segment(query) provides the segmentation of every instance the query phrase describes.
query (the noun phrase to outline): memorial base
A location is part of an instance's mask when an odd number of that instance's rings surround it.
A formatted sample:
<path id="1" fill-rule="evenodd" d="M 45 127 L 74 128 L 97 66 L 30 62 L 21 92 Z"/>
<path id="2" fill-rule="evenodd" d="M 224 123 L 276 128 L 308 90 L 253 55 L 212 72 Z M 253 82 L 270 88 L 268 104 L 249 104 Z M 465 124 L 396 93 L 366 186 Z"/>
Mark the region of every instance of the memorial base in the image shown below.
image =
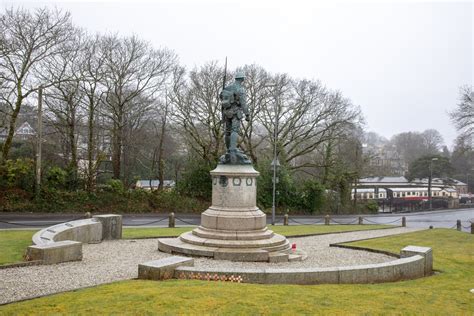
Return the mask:
<path id="1" fill-rule="evenodd" d="M 201 226 L 190 232 L 184 233 L 177 238 L 169 239 L 159 239 L 158 246 L 159 250 L 167 253 L 209 257 L 219 260 L 279 262 L 301 260 L 305 257 L 302 253 L 293 253 L 287 239 L 283 236 L 275 233 L 266 227 L 266 216 L 256 205 L 256 189 L 258 172 L 250 165 L 229 165 L 221 164 L 211 172 L 213 184 L 212 197 L 212 206 L 201 214 Z"/>

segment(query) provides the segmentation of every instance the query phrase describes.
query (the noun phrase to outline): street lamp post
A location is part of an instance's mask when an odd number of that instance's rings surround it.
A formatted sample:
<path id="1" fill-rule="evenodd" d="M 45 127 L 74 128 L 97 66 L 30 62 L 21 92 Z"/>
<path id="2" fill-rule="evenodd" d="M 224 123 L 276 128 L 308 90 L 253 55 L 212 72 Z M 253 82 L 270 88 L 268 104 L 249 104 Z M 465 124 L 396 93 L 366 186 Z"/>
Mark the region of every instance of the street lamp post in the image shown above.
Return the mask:
<path id="1" fill-rule="evenodd" d="M 432 158 L 430 161 L 429 170 L 430 168 L 430 173 L 428 187 L 429 205 L 429 209 L 431 212 L 432 208 L 432 189 L 431 191 L 432 183 L 432 167 L 433 161 L 437 161 L 439 159 L 437 158 Z"/>
<path id="2" fill-rule="evenodd" d="M 271 88 L 275 89 L 274 92 L 274 111 L 275 115 L 274 119 L 273 142 L 274 142 L 273 151 L 273 159 L 271 165 L 273 173 L 272 180 L 273 184 L 272 201 L 272 216 L 271 225 L 275 225 L 276 201 L 276 184 L 278 180 L 277 175 L 277 169 L 280 165 L 278 158 L 277 147 L 278 123 L 278 102 L 276 89 L 277 87 L 276 83 L 272 83 L 265 86 Z"/>
<path id="3" fill-rule="evenodd" d="M 275 225 L 276 202 L 276 194 L 277 172 L 277 168 L 280 164 L 278 159 L 277 146 L 278 124 L 278 112 L 277 95 L 275 91 L 275 103 L 274 110 L 275 112 L 274 131 L 273 139 L 274 143 L 274 148 L 272 165 L 273 169 L 273 183 L 272 206 L 272 220 L 271 225 Z"/>

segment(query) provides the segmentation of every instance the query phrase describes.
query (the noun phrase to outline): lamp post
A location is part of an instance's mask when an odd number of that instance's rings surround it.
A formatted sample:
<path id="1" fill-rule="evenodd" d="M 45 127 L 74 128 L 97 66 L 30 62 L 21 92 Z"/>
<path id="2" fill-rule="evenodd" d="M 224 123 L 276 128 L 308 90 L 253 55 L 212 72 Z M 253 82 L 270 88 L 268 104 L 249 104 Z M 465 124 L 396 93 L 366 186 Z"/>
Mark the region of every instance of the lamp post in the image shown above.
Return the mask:
<path id="1" fill-rule="evenodd" d="M 273 147 L 273 159 L 271 165 L 273 174 L 272 179 L 273 184 L 272 191 L 273 189 L 272 196 L 272 216 L 271 225 L 275 225 L 276 201 L 276 184 L 278 181 L 277 174 L 277 170 L 280 165 L 278 158 L 277 147 L 278 123 L 279 119 L 278 116 L 278 95 L 276 89 L 278 84 L 274 83 L 266 84 L 265 87 L 274 89 L 274 111 L 275 115 L 274 119 L 273 142 L 274 146 Z"/>
<path id="2" fill-rule="evenodd" d="M 277 176 L 277 169 L 279 168 L 280 164 L 275 150 L 274 154 L 274 158 L 272 161 L 271 165 L 273 173 L 272 180 L 273 184 L 272 203 L 272 220 L 270 224 L 275 225 L 276 202 L 276 184 L 279 180 Z"/>
<path id="3" fill-rule="evenodd" d="M 278 109 L 277 94 L 275 90 L 274 112 L 275 110 L 274 131 L 273 140 L 274 144 L 273 153 L 272 167 L 273 171 L 273 183 L 272 206 L 272 220 L 271 225 L 275 225 L 276 202 L 276 184 L 278 180 L 277 175 L 277 169 L 280 165 L 278 158 L 277 148 L 278 128 Z"/>
<path id="4" fill-rule="evenodd" d="M 41 175 L 42 145 L 42 115 L 43 111 L 42 108 L 43 92 L 43 88 L 41 85 L 38 90 L 38 104 L 37 121 L 37 125 L 38 133 L 37 131 L 36 158 L 36 171 L 35 194 L 35 198 L 38 199 L 41 193 Z"/>
<path id="5" fill-rule="evenodd" d="M 429 170 L 430 168 L 430 173 L 428 185 L 429 204 L 429 209 L 431 212 L 432 208 L 432 194 L 431 190 L 432 182 L 432 167 L 433 161 L 437 161 L 439 159 L 437 158 L 432 158 L 430 161 Z"/>

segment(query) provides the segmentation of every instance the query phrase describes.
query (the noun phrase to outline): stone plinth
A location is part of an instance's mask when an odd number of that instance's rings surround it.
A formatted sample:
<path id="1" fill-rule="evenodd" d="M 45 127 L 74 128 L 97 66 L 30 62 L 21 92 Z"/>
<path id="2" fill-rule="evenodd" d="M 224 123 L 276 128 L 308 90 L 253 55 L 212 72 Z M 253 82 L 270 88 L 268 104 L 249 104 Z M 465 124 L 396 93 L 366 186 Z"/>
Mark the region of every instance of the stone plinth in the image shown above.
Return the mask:
<path id="1" fill-rule="evenodd" d="M 172 256 L 172 257 L 151 261 L 138 265 L 138 279 L 158 280 L 162 280 L 169 279 L 173 278 L 175 269 L 180 266 L 194 266 L 194 260 L 190 258 L 181 257 L 177 256 Z"/>
<path id="2" fill-rule="evenodd" d="M 82 260 L 82 243 L 76 241 L 66 240 L 48 244 L 36 245 L 29 246 L 27 249 L 27 255 L 30 260 L 41 260 L 45 264 L 54 264 L 63 262 L 74 261 L 78 261 Z"/>
<path id="3" fill-rule="evenodd" d="M 401 250 L 400 255 L 401 258 L 405 258 L 413 256 L 418 255 L 422 256 L 424 259 L 424 270 L 425 276 L 431 275 L 433 271 L 433 262 L 432 249 L 429 247 L 411 246 L 411 245 L 406 247 Z"/>
<path id="4" fill-rule="evenodd" d="M 244 165 L 235 165 L 219 164 L 216 169 L 211 171 L 212 181 L 212 205 L 201 216 L 201 226 L 190 232 L 185 233 L 176 239 L 159 239 L 159 250 L 170 253 L 178 253 L 196 256 L 212 257 L 216 259 L 238 261 L 277 261 L 288 260 L 291 250 L 288 240 L 283 236 L 274 233 L 266 228 L 266 215 L 256 206 L 257 178 L 259 174 L 250 164 Z M 298 259 L 293 256 L 293 260 Z"/>
<path id="5" fill-rule="evenodd" d="M 102 225 L 102 240 L 122 239 L 122 215 L 110 214 L 106 214 L 104 215 L 97 215 L 93 217 L 98 220 Z"/>

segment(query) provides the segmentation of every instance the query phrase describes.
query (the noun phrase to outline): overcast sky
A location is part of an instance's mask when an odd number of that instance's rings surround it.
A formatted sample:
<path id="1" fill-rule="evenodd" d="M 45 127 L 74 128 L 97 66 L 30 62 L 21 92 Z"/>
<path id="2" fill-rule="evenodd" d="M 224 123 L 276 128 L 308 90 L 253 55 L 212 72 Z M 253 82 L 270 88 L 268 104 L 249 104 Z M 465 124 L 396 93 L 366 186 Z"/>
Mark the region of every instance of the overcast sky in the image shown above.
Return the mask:
<path id="1" fill-rule="evenodd" d="M 337 89 L 361 107 L 367 122 L 367 131 L 374 131 L 388 138 L 397 133 L 408 131 L 422 131 L 431 127 L 439 130 L 450 148 L 457 133 L 446 114 L 453 109 L 458 101 L 460 85 L 474 85 L 473 15 L 474 9 L 473 2 L 390 2 L 328 1 L 324 2 L 308 1 L 166 1 L 16 1 L 0 0 L 3 7 L 22 6 L 29 9 L 42 6 L 54 6 L 71 12 L 74 23 L 92 32 L 116 32 L 122 35 L 135 34 L 159 47 L 169 47 L 179 55 L 181 63 L 189 69 L 212 60 L 223 62 L 228 55 L 229 68 L 255 63 L 274 73 L 287 73 L 296 78 L 319 79 L 331 89 Z"/>

